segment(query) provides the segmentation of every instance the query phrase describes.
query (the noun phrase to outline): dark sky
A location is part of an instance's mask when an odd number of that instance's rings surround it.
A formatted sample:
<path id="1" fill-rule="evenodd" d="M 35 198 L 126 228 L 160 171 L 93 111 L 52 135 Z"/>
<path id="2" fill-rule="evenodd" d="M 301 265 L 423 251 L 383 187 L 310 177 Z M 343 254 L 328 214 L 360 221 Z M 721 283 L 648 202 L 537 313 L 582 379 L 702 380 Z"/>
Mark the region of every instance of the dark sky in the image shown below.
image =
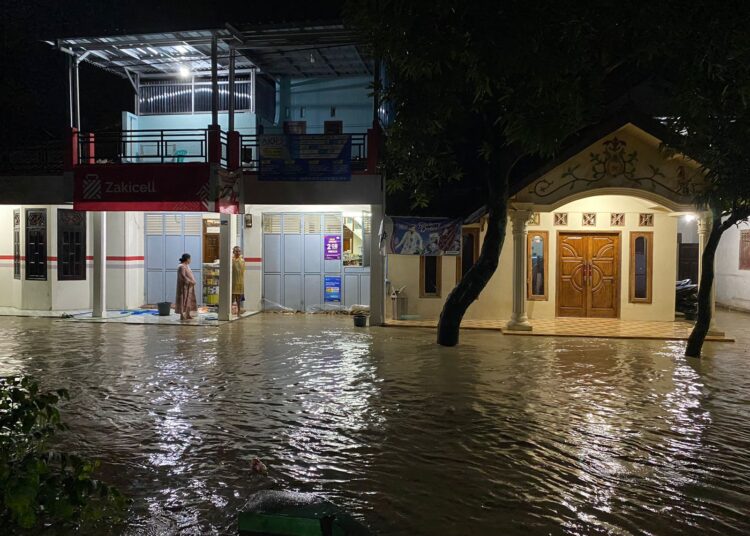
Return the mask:
<path id="1" fill-rule="evenodd" d="M 225 22 L 237 24 L 339 19 L 343 0 L 331 1 L 286 2 L 282 0 L 259 2 L 181 0 L 177 1 L 107 0 L 0 0 L 0 36 L 2 40 L 0 56 L 0 103 L 3 122 L 3 145 L 13 144 L 19 140 L 41 140 L 59 137 L 68 124 L 66 59 L 64 54 L 56 51 L 42 41 L 62 37 L 118 34 L 222 27 Z M 133 110 L 133 92 L 129 82 L 84 63 L 80 70 L 82 126 L 85 130 L 120 128 L 120 110 Z"/>

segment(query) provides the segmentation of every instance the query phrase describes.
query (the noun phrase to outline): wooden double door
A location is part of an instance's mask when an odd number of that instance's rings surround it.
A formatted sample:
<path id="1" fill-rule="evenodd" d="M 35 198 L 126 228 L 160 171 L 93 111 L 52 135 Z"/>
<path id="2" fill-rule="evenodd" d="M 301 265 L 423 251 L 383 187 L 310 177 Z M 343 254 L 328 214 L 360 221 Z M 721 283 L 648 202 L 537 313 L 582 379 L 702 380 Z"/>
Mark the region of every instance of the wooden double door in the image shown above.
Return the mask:
<path id="1" fill-rule="evenodd" d="M 557 317 L 580 317 L 619 318 L 620 261 L 620 235 L 616 233 L 560 233 L 558 237 L 557 286 Z"/>

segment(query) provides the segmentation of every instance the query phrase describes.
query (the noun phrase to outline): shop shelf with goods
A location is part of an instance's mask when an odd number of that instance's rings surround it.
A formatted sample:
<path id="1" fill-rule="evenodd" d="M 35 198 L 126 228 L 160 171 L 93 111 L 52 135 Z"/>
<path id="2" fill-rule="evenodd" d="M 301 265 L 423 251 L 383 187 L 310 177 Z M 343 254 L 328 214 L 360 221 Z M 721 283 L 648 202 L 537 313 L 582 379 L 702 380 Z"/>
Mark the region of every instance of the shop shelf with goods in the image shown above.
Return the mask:
<path id="1" fill-rule="evenodd" d="M 219 276 L 220 272 L 218 263 L 203 263 L 203 301 L 206 306 L 218 306 L 219 300 Z"/>

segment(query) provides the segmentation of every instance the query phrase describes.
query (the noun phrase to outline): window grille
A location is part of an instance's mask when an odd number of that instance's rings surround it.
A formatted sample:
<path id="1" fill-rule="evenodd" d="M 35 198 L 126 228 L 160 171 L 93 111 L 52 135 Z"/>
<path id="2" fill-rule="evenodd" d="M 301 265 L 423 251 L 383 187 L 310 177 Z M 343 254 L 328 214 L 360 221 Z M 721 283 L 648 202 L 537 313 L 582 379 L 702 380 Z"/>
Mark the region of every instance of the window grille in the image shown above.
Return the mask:
<path id="1" fill-rule="evenodd" d="M 86 213 L 69 209 L 58 209 L 58 235 L 57 239 L 58 259 L 58 281 L 73 281 L 86 280 Z"/>
<path id="2" fill-rule="evenodd" d="M 21 249 L 20 244 L 21 240 L 20 235 L 20 210 L 13 210 L 13 273 L 14 279 L 21 279 Z"/>
<path id="3" fill-rule="evenodd" d="M 46 234 L 47 226 L 46 209 L 26 209 L 26 280 L 47 281 L 47 253 Z"/>

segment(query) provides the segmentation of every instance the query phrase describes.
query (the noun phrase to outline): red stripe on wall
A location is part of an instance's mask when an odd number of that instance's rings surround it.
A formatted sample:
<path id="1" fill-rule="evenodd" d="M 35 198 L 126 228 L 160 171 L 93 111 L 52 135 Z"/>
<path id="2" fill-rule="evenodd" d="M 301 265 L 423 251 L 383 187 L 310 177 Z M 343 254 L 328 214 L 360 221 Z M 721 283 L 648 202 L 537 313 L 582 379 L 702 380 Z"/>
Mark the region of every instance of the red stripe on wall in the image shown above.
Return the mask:
<path id="1" fill-rule="evenodd" d="M 258 262 L 256 263 L 262 262 L 262 258 L 260 257 L 245 257 L 245 261 L 248 262 Z"/>
<path id="2" fill-rule="evenodd" d="M 146 257 L 142 256 L 107 256 L 107 261 L 144 261 Z M 14 260 L 14 255 L 0 255 L 0 260 Z M 59 257 L 53 256 L 48 256 L 47 259 L 49 261 L 57 261 Z M 86 256 L 86 260 L 94 260 L 94 256 Z M 20 259 L 25 261 L 25 256 L 21 256 Z"/>

